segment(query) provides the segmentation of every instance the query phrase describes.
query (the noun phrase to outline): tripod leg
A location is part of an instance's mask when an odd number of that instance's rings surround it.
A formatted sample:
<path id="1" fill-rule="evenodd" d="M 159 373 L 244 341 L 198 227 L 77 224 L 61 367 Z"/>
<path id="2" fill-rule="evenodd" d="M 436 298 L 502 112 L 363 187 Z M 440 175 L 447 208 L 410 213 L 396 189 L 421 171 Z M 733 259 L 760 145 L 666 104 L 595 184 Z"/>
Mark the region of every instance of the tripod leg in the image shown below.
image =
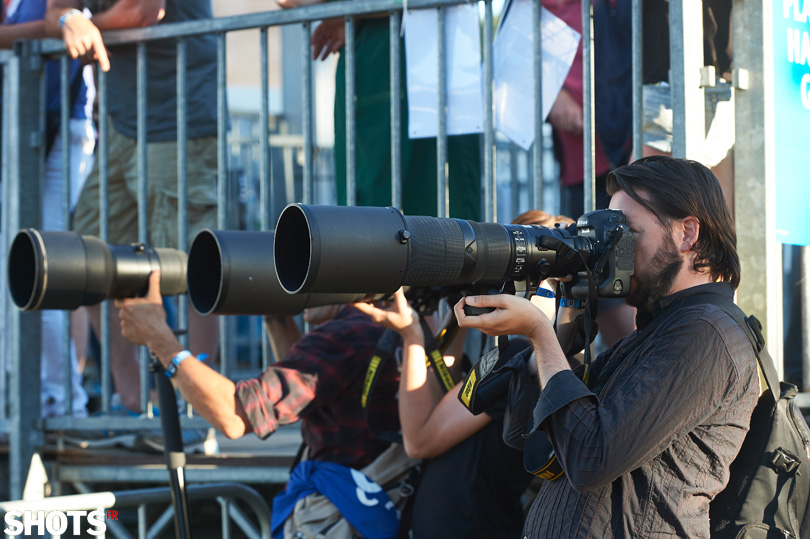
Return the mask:
<path id="1" fill-rule="evenodd" d="M 186 457 L 183 448 L 175 390 L 169 378 L 165 376 L 163 368 L 157 360 L 153 358 L 150 368 L 155 376 L 155 382 L 159 398 L 161 424 L 164 440 L 164 454 L 166 459 L 172 495 L 172 501 L 174 509 L 174 520 L 177 539 L 191 539 L 188 506 L 185 485 L 184 469 L 186 462 Z"/>

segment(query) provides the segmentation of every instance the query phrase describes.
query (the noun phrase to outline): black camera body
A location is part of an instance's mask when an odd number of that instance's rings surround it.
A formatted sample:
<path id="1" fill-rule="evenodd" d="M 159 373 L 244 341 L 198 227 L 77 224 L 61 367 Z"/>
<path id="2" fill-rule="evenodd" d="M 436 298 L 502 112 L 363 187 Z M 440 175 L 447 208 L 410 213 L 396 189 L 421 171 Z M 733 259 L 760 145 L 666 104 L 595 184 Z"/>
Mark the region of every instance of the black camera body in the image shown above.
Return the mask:
<path id="1" fill-rule="evenodd" d="M 634 240 L 625 216 L 618 210 L 596 210 L 583 215 L 569 229 L 574 228 L 575 237 L 586 240 L 585 245 L 594 251 L 586 265 L 593 272 L 597 298 L 618 298 L 627 296 L 630 290 L 630 280 L 634 270 Z M 587 272 L 579 271 L 571 282 L 562 283 L 563 297 L 575 299 L 588 299 L 588 289 Z"/>

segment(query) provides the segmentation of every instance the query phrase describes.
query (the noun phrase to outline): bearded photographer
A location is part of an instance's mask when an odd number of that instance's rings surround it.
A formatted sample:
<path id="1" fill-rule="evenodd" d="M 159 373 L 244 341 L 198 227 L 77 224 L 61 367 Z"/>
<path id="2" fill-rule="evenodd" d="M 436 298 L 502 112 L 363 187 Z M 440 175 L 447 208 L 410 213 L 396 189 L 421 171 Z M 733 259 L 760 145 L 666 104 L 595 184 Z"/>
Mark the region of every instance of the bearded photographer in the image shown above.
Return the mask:
<path id="1" fill-rule="evenodd" d="M 744 439 L 759 392 L 756 355 L 743 329 L 710 298 L 732 298 L 741 278 L 734 224 L 717 180 L 707 168 L 693 161 L 654 156 L 614 170 L 606 180 L 612 208 L 623 211 L 634 237 L 635 270 L 626 303 L 637 308 L 637 330 L 596 358 L 586 384 L 572 371 L 548 319 L 524 299 L 508 295 L 466 297 L 454 307 L 460 327 L 475 327 L 491 335 L 526 335 L 534 348 L 541 393 L 535 408 L 533 429 L 546 432 L 566 475 L 543 484 L 523 525 L 526 537 L 709 537 L 709 503 L 728 483 L 729 468 Z M 496 308 L 491 312 L 477 316 L 464 315 L 464 305 Z M 699 295 L 701 304 L 679 305 Z"/>

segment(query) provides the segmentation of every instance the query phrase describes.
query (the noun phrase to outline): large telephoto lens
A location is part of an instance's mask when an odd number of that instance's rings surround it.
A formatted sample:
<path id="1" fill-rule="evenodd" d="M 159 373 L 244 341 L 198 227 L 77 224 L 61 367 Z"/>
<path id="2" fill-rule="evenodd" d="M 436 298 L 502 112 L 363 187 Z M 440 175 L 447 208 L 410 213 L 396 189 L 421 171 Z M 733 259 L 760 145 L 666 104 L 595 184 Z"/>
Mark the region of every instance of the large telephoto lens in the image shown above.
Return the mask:
<path id="1" fill-rule="evenodd" d="M 279 284 L 274 268 L 274 232 L 217 230 L 204 229 L 195 236 L 189 251 L 188 280 L 188 292 L 192 305 L 197 312 L 203 315 L 217 314 L 244 315 L 295 315 L 309 307 L 353 302 L 369 299 L 367 293 L 345 294 L 288 294 Z"/>
<path id="2" fill-rule="evenodd" d="M 21 310 L 62 309 L 71 310 L 83 305 L 92 305 L 108 299 L 144 296 L 147 291 L 150 272 L 161 270 L 161 294 L 174 295 L 186 292 L 186 253 L 175 249 L 147 248 L 140 244 L 124 245 L 110 245 L 93 236 L 83 236 L 74 232 L 42 231 L 26 229 L 18 232 L 12 243 L 8 259 L 8 284 L 13 301 Z"/>
<path id="3" fill-rule="evenodd" d="M 275 261 L 276 272 L 282 288 L 290 293 L 392 293 L 402 286 L 445 286 L 470 283 L 496 283 L 508 280 L 522 280 L 532 276 L 561 277 L 578 272 L 592 262 L 593 254 L 589 240 L 573 236 L 566 229 L 478 222 L 457 219 L 402 215 L 396 208 L 293 205 L 285 207 L 276 226 Z M 576 251 L 576 256 L 560 256 L 560 252 Z"/>

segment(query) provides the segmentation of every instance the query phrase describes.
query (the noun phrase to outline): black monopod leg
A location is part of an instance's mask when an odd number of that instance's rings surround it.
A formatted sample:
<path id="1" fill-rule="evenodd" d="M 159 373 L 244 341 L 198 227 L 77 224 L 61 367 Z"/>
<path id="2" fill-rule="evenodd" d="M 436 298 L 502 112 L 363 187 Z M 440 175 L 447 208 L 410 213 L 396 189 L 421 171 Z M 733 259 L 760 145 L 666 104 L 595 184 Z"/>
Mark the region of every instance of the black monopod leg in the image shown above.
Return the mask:
<path id="1" fill-rule="evenodd" d="M 153 356 L 150 365 L 150 371 L 154 373 L 156 387 L 158 391 L 162 434 L 164 438 L 164 454 L 166 459 L 170 482 L 174 512 L 174 521 L 177 539 L 191 539 L 188 508 L 185 485 L 184 468 L 186 461 L 186 457 L 183 446 L 175 391 L 160 362 Z"/>

